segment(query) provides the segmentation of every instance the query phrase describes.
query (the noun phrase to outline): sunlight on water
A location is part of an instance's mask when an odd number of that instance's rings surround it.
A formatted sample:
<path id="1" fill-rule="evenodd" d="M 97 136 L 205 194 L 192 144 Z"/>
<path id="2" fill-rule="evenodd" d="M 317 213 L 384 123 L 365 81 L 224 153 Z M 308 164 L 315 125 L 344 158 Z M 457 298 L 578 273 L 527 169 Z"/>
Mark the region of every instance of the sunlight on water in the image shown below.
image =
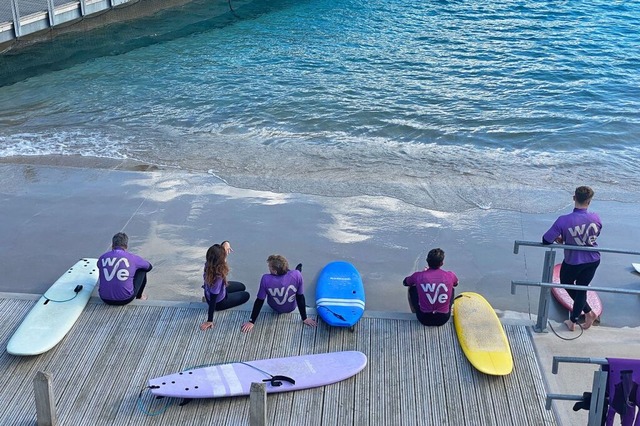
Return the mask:
<path id="1" fill-rule="evenodd" d="M 493 210 L 553 211 L 559 206 L 523 203 L 523 192 L 569 190 L 582 183 L 593 185 L 603 199 L 640 202 L 637 136 L 640 132 L 639 10 L 624 2 L 598 2 L 589 4 L 530 2 L 431 2 L 338 0 L 309 0 L 301 2 L 253 2 L 236 9 L 236 16 L 202 18 L 202 6 L 188 8 L 172 20 L 149 21 L 157 36 L 150 38 L 125 32 L 136 42 L 116 51 L 101 31 L 102 45 L 58 71 L 44 72 L 41 66 L 30 79 L 0 88 L 0 156 L 62 154 L 134 159 L 161 166 L 213 174 L 233 186 L 277 193 L 301 193 L 334 196 L 387 196 L 422 208 L 456 212 L 470 209 Z M 57 47 L 73 57 L 73 43 L 66 41 Z"/>

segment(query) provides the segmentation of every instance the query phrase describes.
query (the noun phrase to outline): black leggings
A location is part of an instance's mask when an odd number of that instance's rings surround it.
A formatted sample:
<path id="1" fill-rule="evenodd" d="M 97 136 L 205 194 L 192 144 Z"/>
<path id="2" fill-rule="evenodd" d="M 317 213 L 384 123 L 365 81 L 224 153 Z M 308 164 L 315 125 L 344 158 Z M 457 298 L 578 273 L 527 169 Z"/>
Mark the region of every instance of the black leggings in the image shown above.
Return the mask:
<path id="1" fill-rule="evenodd" d="M 250 294 L 246 290 L 245 285 L 239 282 L 233 281 L 229 281 L 226 290 L 227 293 L 224 299 L 216 303 L 215 310 L 218 311 L 227 309 L 244 304 L 249 300 Z"/>
<path id="2" fill-rule="evenodd" d="M 581 286 L 588 286 L 593 278 L 601 260 L 593 262 L 575 265 L 568 264 L 563 261 L 560 271 L 560 283 L 565 284 L 573 284 Z M 572 322 L 577 323 L 582 312 L 587 313 L 591 312 L 591 308 L 587 301 L 587 291 L 573 290 L 567 290 L 567 292 L 574 302 L 570 318 Z"/>
<path id="3" fill-rule="evenodd" d="M 425 313 L 420 310 L 419 301 L 417 290 L 415 286 L 410 286 L 408 290 L 411 303 L 414 310 L 417 318 L 420 323 L 426 326 L 441 326 L 445 324 L 450 318 L 451 314 L 451 305 L 448 313 Z M 451 302 L 455 297 L 454 292 L 452 292 Z"/>
<path id="4" fill-rule="evenodd" d="M 138 269 L 135 274 L 133 280 L 133 285 L 134 287 L 133 292 L 133 296 L 128 299 L 115 301 L 109 300 L 103 300 L 106 304 L 119 306 L 128 304 L 134 300 L 134 298 L 140 299 L 141 298 L 147 282 L 146 276 L 147 270 Z"/>

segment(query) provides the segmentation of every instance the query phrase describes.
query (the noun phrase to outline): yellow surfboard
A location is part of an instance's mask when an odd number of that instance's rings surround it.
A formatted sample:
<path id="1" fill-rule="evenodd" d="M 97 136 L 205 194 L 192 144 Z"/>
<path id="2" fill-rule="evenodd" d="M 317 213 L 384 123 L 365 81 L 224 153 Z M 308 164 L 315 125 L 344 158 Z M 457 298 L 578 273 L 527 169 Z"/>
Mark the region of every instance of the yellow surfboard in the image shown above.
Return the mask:
<path id="1" fill-rule="evenodd" d="M 513 360 L 509 343 L 503 328 L 494 310 L 485 298 L 479 294 L 471 292 L 463 292 L 454 300 L 453 309 L 454 324 L 460 345 L 465 355 L 474 367 L 485 374 L 494 375 L 506 375 L 512 372 L 513 366 Z"/>

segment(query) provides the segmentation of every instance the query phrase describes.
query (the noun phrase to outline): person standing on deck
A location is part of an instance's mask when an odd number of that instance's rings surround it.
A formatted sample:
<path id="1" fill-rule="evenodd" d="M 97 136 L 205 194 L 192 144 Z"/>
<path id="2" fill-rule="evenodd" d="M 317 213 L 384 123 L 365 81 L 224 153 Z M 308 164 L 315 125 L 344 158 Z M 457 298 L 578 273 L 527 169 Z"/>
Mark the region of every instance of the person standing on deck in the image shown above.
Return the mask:
<path id="1" fill-rule="evenodd" d="M 576 188 L 573 198 L 575 207 L 571 213 L 558 217 L 552 226 L 542 237 L 542 243 L 547 245 L 554 243 L 569 245 L 597 247 L 596 239 L 600 235 L 602 224 L 599 215 L 587 210 L 594 195 L 594 191 L 589 186 L 581 186 Z M 595 251 L 565 250 L 560 272 L 560 283 L 588 286 L 593 278 L 600 263 L 600 253 Z M 568 294 L 574 300 L 573 309 L 568 320 L 563 321 L 570 331 L 574 331 L 581 313 L 585 312 L 585 321 L 581 328 L 588 329 L 598 317 L 587 302 L 587 291 L 568 290 Z"/>
<path id="2" fill-rule="evenodd" d="M 428 266 L 425 270 L 414 273 L 403 280 L 403 285 L 409 287 L 408 294 L 410 308 L 415 314 L 420 323 L 427 326 L 442 326 L 450 319 L 454 293 L 454 287 L 458 285 L 458 279 L 455 273 L 441 269 L 444 263 L 445 253 L 441 248 L 435 248 L 429 251 L 426 259 Z"/>
<path id="3" fill-rule="evenodd" d="M 99 296 L 106 303 L 112 305 L 124 305 L 129 303 L 134 299 L 147 299 L 143 292 L 146 285 L 146 273 L 152 270 L 152 265 L 146 260 L 139 256 L 127 251 L 128 245 L 128 236 L 123 232 L 119 232 L 112 237 L 112 250 L 104 254 L 98 259 L 99 281 Z"/>

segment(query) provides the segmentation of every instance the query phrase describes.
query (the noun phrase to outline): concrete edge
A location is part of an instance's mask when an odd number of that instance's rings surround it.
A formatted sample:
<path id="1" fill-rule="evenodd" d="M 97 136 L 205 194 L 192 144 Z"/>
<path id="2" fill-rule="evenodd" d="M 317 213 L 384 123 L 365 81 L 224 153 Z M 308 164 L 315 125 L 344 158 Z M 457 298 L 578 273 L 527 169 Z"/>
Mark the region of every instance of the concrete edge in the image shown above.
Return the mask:
<path id="1" fill-rule="evenodd" d="M 543 384 L 545 391 L 545 405 L 546 403 L 546 395 L 548 395 L 550 391 L 550 384 L 547 375 L 547 371 L 551 371 L 551 366 L 546 368 L 542 363 L 542 357 L 540 353 L 540 348 L 535 338 L 534 333 L 535 333 L 532 326 L 526 328 L 531 342 L 533 347 L 535 359 L 539 369 L 541 373 Z M 554 418 L 557 424 L 560 424 L 560 420 L 561 418 L 558 405 L 554 399 L 551 405 L 551 410 Z"/>
<path id="2" fill-rule="evenodd" d="M 206 308 L 206 303 L 199 301 L 176 301 L 151 299 L 153 300 L 134 300 L 128 305 L 139 306 L 174 307 L 178 308 L 197 309 L 202 309 Z M 535 323 L 535 319 L 526 318 L 528 314 L 508 311 L 503 312 L 495 311 L 503 325 L 526 326 L 531 326 Z M 368 318 L 399 320 L 416 320 L 415 314 L 406 312 L 393 312 L 365 310 L 363 317 Z M 39 294 L 10 292 L 0 292 L 0 299 L 37 300 L 43 295 Z M 252 308 L 251 304 L 232 308 L 232 310 L 251 312 Z M 96 296 L 92 296 L 87 303 L 94 304 L 103 303 L 100 298 Z M 316 315 L 318 311 L 312 307 L 307 307 L 307 312 Z"/>

